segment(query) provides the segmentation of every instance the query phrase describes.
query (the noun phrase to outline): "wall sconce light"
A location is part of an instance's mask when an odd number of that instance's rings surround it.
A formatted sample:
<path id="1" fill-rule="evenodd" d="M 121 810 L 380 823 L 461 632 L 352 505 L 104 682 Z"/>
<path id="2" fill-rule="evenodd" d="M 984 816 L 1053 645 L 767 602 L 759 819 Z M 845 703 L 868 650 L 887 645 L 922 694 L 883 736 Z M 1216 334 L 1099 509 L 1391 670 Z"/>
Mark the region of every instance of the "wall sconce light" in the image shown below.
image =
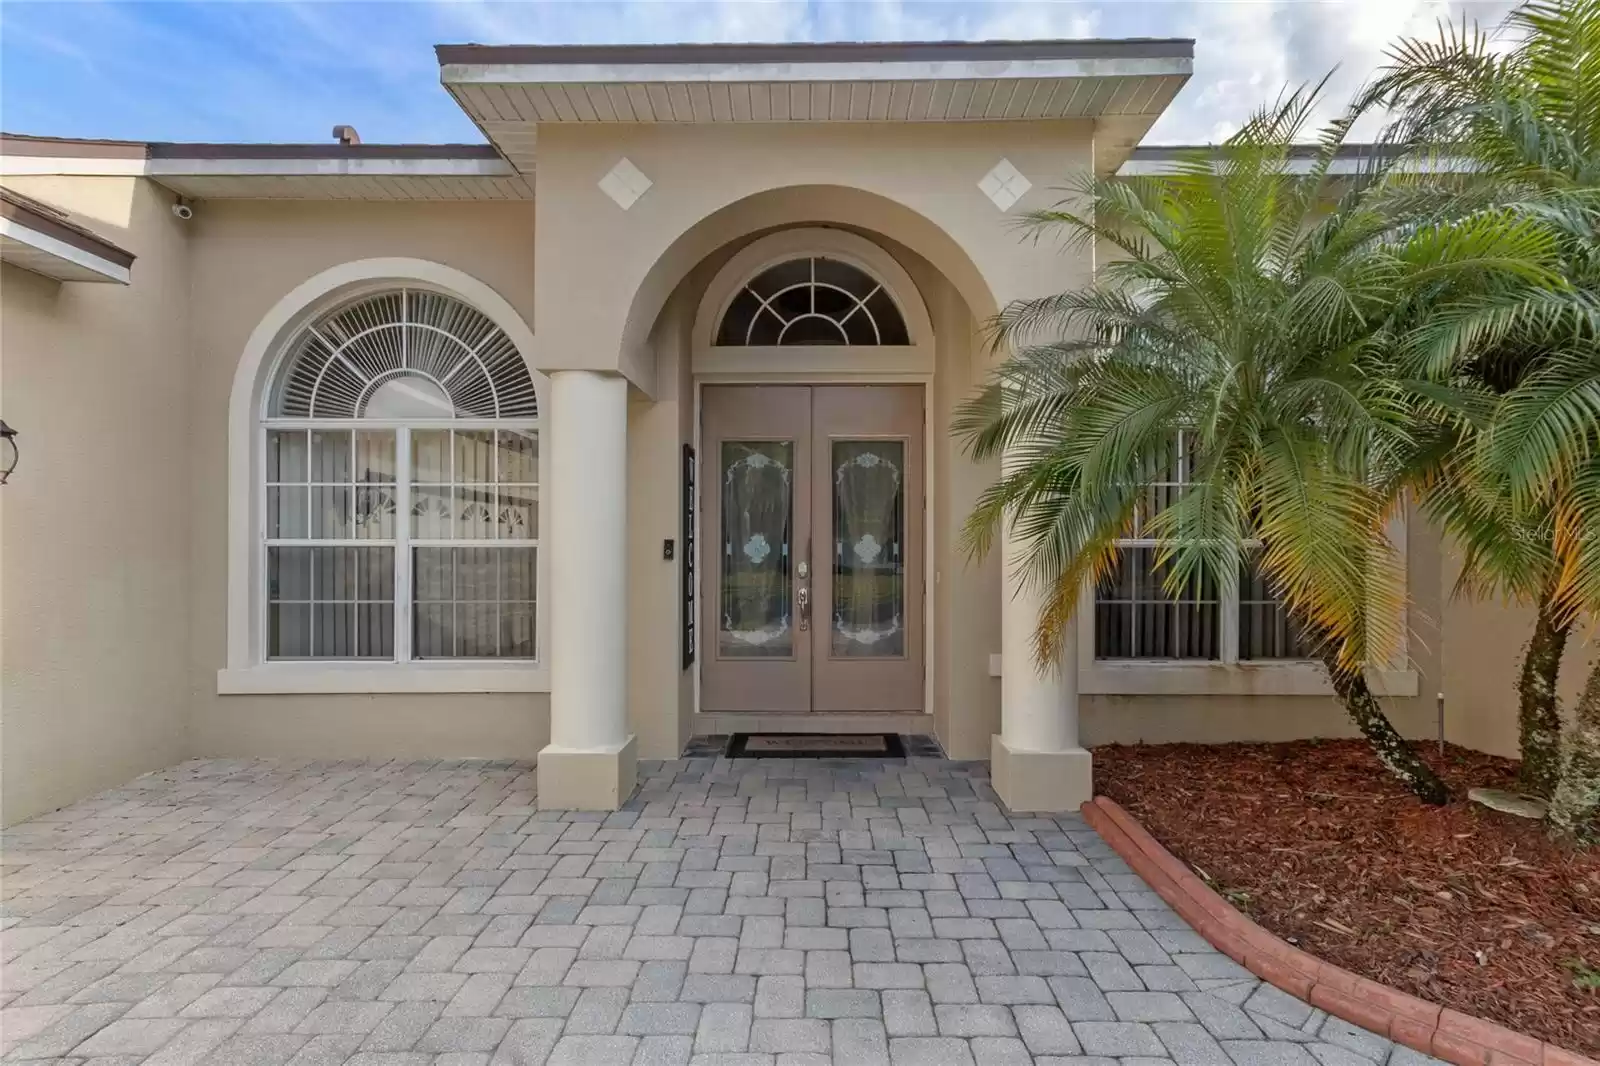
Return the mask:
<path id="1" fill-rule="evenodd" d="M 0 485 L 4 485 L 17 466 L 20 454 L 17 442 L 18 432 L 7 425 L 4 421 L 0 419 Z"/>

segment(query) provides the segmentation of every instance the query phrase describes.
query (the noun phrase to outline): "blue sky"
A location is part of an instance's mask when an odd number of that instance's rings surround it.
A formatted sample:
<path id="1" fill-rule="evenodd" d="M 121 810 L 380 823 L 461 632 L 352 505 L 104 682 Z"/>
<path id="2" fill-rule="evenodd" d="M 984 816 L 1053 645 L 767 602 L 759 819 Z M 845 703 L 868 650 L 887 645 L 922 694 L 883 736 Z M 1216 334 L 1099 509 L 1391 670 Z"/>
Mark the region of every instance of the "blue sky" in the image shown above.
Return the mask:
<path id="1" fill-rule="evenodd" d="M 1153 144 L 1224 137 L 1254 108 L 1280 91 L 1338 68 L 1326 102 L 1330 115 L 1381 61 L 1385 47 L 1401 34 L 1432 34 L 1439 19 L 1499 22 L 1510 0 L 1111 0 L 1099 2 L 856 0 L 575 0 L 515 3 L 461 0 L 422 2 L 38 2 L 7 0 L 0 4 L 0 129 L 63 136 L 212 141 L 326 141 L 334 123 L 354 124 L 367 142 L 482 140 L 439 85 L 432 46 L 438 43 L 564 43 L 706 41 L 965 39 L 1107 36 L 1196 37 L 1196 76 L 1148 139 Z"/>

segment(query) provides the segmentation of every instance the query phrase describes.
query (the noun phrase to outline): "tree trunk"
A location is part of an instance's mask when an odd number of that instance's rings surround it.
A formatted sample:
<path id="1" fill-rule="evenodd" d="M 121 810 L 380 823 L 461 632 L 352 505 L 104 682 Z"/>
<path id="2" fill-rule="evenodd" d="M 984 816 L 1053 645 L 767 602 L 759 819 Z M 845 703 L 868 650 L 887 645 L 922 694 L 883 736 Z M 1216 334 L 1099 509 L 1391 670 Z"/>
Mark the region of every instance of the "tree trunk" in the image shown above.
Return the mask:
<path id="1" fill-rule="evenodd" d="M 1558 674 L 1571 625 L 1558 619 L 1552 605 L 1551 589 L 1540 596 L 1534 631 L 1525 649 L 1518 683 L 1521 766 L 1520 775 L 1522 787 L 1530 793 L 1547 798 L 1554 795 L 1562 774 L 1561 734 L 1562 726 L 1557 696 Z"/>
<path id="2" fill-rule="evenodd" d="M 1450 794 L 1444 783 L 1423 761 L 1387 718 L 1363 675 L 1337 669 L 1337 662 L 1328 662 L 1329 656 L 1323 657 L 1336 693 L 1363 734 L 1371 744 L 1379 761 L 1411 791 L 1426 803 L 1440 806 L 1450 801 Z"/>
<path id="3" fill-rule="evenodd" d="M 1314 643 L 1316 657 L 1324 664 L 1336 694 L 1364 736 L 1372 746 L 1379 761 L 1413 793 L 1427 803 L 1440 806 L 1450 801 L 1450 793 L 1447 787 L 1391 724 L 1362 672 L 1346 670 L 1339 661 L 1339 642 L 1320 627 L 1309 624 L 1302 618 L 1297 618 L 1303 633 Z"/>
<path id="4" fill-rule="evenodd" d="M 1551 802 L 1548 815 L 1553 834 L 1583 846 L 1600 843 L 1600 660 L 1596 660 L 1576 709 L 1576 721 L 1571 737 L 1565 769 Z"/>

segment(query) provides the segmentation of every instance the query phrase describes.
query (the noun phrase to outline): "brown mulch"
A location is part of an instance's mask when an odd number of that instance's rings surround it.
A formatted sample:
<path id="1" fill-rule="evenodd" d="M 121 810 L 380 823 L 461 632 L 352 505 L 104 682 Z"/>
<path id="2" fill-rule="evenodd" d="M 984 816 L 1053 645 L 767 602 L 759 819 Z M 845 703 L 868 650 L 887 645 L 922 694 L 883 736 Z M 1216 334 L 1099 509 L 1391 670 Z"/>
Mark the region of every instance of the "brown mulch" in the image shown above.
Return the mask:
<path id="1" fill-rule="evenodd" d="M 1442 809 L 1419 803 L 1380 768 L 1364 741 L 1310 741 L 1285 744 L 1107 746 L 1094 749 L 1096 788 L 1128 809 L 1158 840 L 1258 923 L 1318 957 L 1401 990 L 1580 1052 L 1600 1055 L 1600 851 L 1572 852 L 1549 843 L 1540 824 L 1495 812 L 1464 800 L 1469 786 L 1515 788 L 1516 763 L 1451 746 L 1442 760 L 1431 744 L 1425 756 L 1460 798 Z"/>

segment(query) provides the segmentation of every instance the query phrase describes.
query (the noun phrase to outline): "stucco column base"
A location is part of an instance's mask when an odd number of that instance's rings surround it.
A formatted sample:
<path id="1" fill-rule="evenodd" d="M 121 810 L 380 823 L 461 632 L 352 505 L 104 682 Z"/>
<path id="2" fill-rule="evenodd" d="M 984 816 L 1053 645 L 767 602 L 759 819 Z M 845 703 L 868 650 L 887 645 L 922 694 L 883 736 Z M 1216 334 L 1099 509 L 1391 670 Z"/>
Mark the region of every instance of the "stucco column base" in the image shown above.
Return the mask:
<path id="1" fill-rule="evenodd" d="M 996 733 L 991 744 L 991 777 L 994 788 L 1008 809 L 1014 812 L 1076 813 L 1083 803 L 1093 799 L 1091 754 L 1081 747 L 1057 751 L 1032 751 L 1013 749 Z"/>
<path id="2" fill-rule="evenodd" d="M 637 784 L 636 738 L 631 734 L 620 747 L 613 749 L 574 749 L 548 745 L 537 756 L 537 807 L 542 810 L 618 810 L 631 796 Z"/>

